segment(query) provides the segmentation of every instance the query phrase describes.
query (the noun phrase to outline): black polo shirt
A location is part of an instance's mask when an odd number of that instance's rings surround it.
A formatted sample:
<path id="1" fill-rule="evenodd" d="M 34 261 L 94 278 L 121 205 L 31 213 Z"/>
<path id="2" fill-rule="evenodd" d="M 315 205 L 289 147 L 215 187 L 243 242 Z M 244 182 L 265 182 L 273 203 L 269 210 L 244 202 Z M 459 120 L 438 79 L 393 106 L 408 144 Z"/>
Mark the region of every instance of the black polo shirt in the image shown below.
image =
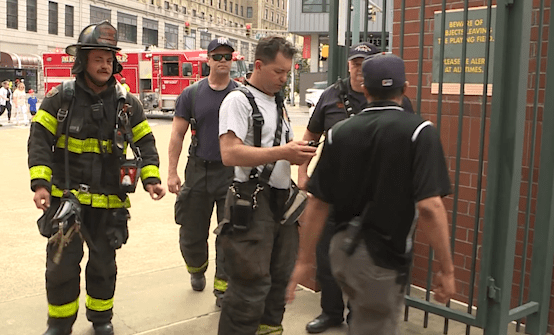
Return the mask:
<path id="1" fill-rule="evenodd" d="M 347 222 L 362 213 L 367 204 L 371 201 L 371 210 L 363 219 L 364 238 L 368 243 L 370 231 L 379 233 L 389 251 L 398 255 L 403 255 L 411 251 L 411 246 L 408 241 L 413 223 L 416 202 L 434 196 L 444 196 L 450 193 L 450 184 L 443 151 L 438 132 L 431 122 L 425 121 L 418 115 L 406 113 L 402 107 L 395 105 L 381 107 L 370 104 L 368 108 L 356 115 L 335 125 L 328 133 L 321 157 L 309 181 L 308 188 L 313 195 L 334 206 L 334 220 L 339 223 L 339 229 L 344 228 Z"/>

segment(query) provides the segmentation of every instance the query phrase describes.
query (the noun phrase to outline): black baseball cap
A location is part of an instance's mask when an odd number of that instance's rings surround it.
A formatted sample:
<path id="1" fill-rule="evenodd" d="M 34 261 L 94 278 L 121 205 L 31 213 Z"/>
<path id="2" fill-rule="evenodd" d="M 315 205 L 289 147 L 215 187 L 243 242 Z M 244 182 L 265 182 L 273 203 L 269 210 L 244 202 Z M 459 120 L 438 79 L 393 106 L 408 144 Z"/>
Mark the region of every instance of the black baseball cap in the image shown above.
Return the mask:
<path id="1" fill-rule="evenodd" d="M 368 56 L 373 55 L 379 52 L 376 46 L 368 42 L 363 42 L 358 44 L 351 47 L 349 53 L 348 61 L 349 61 L 355 58 L 364 58 Z"/>
<path id="2" fill-rule="evenodd" d="M 229 48 L 234 52 L 235 50 L 232 43 L 226 38 L 224 37 L 220 37 L 211 41 L 208 46 L 207 51 L 210 52 L 221 46 L 224 46 Z"/>
<path id="3" fill-rule="evenodd" d="M 385 89 L 402 87 L 406 81 L 404 61 L 399 57 L 393 54 L 385 54 L 381 53 L 369 57 L 362 63 L 362 71 L 364 79 L 364 87 L 368 88 L 378 88 Z"/>

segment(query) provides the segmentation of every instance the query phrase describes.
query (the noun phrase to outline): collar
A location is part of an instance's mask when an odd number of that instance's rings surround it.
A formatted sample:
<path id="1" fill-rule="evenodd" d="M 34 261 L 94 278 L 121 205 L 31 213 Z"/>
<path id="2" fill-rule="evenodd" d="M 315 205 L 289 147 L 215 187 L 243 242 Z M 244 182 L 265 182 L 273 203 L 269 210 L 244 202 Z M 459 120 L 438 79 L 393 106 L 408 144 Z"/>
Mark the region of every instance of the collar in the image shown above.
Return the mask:
<path id="1" fill-rule="evenodd" d="M 375 101 L 371 103 L 368 103 L 362 110 L 362 112 L 374 112 L 386 110 L 391 110 L 389 109 L 403 111 L 405 110 L 398 104 L 392 101 Z"/>

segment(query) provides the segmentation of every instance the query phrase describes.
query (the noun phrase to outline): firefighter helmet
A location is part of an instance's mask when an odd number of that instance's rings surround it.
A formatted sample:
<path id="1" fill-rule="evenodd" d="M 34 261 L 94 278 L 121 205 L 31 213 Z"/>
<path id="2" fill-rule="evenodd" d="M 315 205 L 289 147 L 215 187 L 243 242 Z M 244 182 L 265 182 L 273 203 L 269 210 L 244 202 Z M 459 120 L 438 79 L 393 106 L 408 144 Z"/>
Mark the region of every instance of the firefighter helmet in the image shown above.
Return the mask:
<path id="1" fill-rule="evenodd" d="M 83 72 L 86 68 L 88 53 L 81 52 L 84 50 L 90 50 L 95 49 L 111 51 L 114 53 L 113 70 L 113 74 L 121 73 L 122 67 L 115 57 L 115 53 L 121 50 L 121 48 L 117 47 L 118 35 L 116 28 L 111 25 L 107 20 L 102 22 L 89 25 L 82 30 L 76 44 L 70 45 L 66 48 L 66 53 L 75 56 L 75 61 L 72 70 L 72 74 L 77 74 Z"/>
<path id="2" fill-rule="evenodd" d="M 77 43 L 69 46 L 65 49 L 67 54 L 75 56 L 78 51 L 81 50 L 102 49 L 116 52 L 122 49 L 117 47 L 118 37 L 117 30 L 107 21 L 102 22 L 89 25 L 82 30 L 79 36 Z"/>

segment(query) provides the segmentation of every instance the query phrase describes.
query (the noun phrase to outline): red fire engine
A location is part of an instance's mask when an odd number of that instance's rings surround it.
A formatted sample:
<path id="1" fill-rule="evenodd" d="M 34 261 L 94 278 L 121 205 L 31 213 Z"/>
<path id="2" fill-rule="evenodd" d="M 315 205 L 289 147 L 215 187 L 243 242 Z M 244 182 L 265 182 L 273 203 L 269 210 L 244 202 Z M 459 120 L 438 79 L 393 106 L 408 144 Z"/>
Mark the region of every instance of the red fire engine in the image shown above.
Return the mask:
<path id="1" fill-rule="evenodd" d="M 143 104 L 145 111 L 156 111 L 169 112 L 174 110 L 175 100 L 183 89 L 209 74 L 209 68 L 207 64 L 207 53 L 203 50 L 147 50 L 141 51 L 118 52 L 117 57 L 123 68 L 122 72 L 115 77 L 119 80 L 124 77 L 130 88 L 130 92 L 137 95 Z M 63 81 L 72 79 L 71 70 L 75 58 L 62 52 L 43 53 L 43 67 L 45 92 L 58 85 Z M 243 81 L 246 75 L 247 68 L 243 57 L 236 52 L 232 54 L 234 62 L 231 69 L 231 77 L 238 81 Z"/>

